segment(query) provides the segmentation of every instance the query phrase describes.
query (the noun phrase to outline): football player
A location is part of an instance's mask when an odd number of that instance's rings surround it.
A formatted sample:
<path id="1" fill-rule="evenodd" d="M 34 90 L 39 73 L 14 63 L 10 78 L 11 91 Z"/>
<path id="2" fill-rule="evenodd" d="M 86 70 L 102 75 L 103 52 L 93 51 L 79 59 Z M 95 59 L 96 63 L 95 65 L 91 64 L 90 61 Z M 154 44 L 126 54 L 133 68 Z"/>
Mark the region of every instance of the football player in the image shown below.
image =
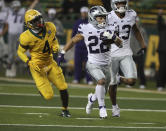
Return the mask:
<path id="1" fill-rule="evenodd" d="M 68 105 L 68 96 L 67 85 L 64 78 L 62 71 L 62 70 L 53 59 L 53 56 L 57 53 L 59 49 L 59 45 L 58 41 L 56 37 L 56 28 L 53 23 L 49 22 L 44 22 L 41 13 L 36 10 L 32 9 L 29 10 L 25 12 L 25 23 L 28 29 L 20 35 L 19 41 L 20 43 L 18 48 L 17 53 L 21 60 L 28 64 L 30 71 L 38 89 L 41 95 L 47 100 L 53 98 L 54 94 L 53 89 L 50 84 L 51 81 L 58 89 L 59 89 L 62 102 L 62 114 L 60 114 L 64 117 L 70 117 L 70 113 L 67 109 Z M 30 60 L 25 53 L 28 49 L 32 58 Z"/>
<path id="2" fill-rule="evenodd" d="M 110 98 L 112 102 L 112 106 L 113 108 L 112 112 L 112 116 L 116 116 L 119 117 L 120 115 L 120 110 L 116 102 L 117 82 L 119 80 L 124 83 L 132 86 L 133 85 L 135 84 L 137 77 L 137 73 L 136 66 L 133 60 L 132 55 L 133 54 L 131 49 L 130 46 L 130 34 L 132 29 L 135 35 L 135 36 L 140 43 L 141 47 L 141 50 L 137 53 L 144 53 L 144 52 L 146 48 L 145 43 L 143 37 L 140 32 L 136 24 L 136 17 L 137 15 L 135 11 L 133 10 L 129 10 L 128 7 L 128 0 L 112 0 L 111 3 L 112 10 L 109 14 L 108 16 L 108 20 L 109 24 L 113 24 L 117 26 L 117 35 L 122 39 L 123 43 L 123 47 L 121 48 L 119 48 L 113 44 L 112 43 L 111 52 L 111 58 L 112 62 L 111 71 L 112 69 L 111 76 L 111 82 L 109 90 Z M 124 77 L 117 77 L 118 71 L 119 73 L 119 68 L 120 68 L 124 75 Z"/>
<path id="3" fill-rule="evenodd" d="M 7 49 L 7 45 L 4 40 L 4 36 L 7 32 L 8 31 L 8 27 L 7 20 L 8 14 L 7 7 L 6 9 L 3 1 L 0 1 L 0 64 L 2 60 L 2 63 L 6 63 L 6 59 L 5 59 L 7 56 L 7 52 L 8 54 Z"/>
<path id="4" fill-rule="evenodd" d="M 108 45 L 112 42 L 104 42 L 109 40 L 113 41 L 117 44 L 115 45 L 121 46 L 121 42 L 122 42 L 113 32 L 111 33 L 112 30 L 116 30 L 114 26 L 108 26 L 107 19 L 108 14 L 106 10 L 101 6 L 95 6 L 90 9 L 88 13 L 89 23 L 79 25 L 77 34 L 68 42 L 58 56 L 58 64 L 64 60 L 65 51 L 66 52 L 74 46 L 74 44 L 78 43 L 79 41 L 84 40 L 88 51 L 88 60 L 86 64 L 86 68 L 89 73 L 93 79 L 94 78 L 97 82 L 97 83 L 94 94 L 90 93 L 88 96 L 88 103 L 86 107 L 86 113 L 89 114 L 91 113 L 92 107 L 95 101 L 98 100 L 99 110 L 99 114 L 100 118 L 105 118 L 107 117 L 107 113 L 105 105 L 105 100 L 104 100 L 106 92 L 110 82 L 110 71 L 109 67 L 110 63 L 110 45 Z"/>
<path id="5" fill-rule="evenodd" d="M 8 56 L 7 63 L 8 63 L 6 72 L 6 76 L 9 77 L 15 77 L 16 75 L 16 58 L 18 43 L 18 39 L 21 33 L 23 32 L 24 28 L 24 15 L 26 11 L 26 8 L 22 7 L 21 2 L 19 0 L 15 0 L 11 2 L 8 15 L 7 19 L 8 27 Z M 29 5 L 29 9 L 31 9 L 35 7 L 36 5 L 38 0 L 34 0 L 30 6 Z"/>

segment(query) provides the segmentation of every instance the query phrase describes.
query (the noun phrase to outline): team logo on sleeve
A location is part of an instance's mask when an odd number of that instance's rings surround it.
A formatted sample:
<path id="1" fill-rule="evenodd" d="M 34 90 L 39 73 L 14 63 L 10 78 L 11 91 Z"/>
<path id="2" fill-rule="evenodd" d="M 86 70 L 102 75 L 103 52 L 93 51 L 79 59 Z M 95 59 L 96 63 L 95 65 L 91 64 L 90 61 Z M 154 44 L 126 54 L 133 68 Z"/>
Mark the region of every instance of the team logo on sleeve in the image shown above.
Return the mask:
<path id="1" fill-rule="evenodd" d="M 51 30 L 49 30 L 48 32 L 49 36 L 51 34 Z"/>

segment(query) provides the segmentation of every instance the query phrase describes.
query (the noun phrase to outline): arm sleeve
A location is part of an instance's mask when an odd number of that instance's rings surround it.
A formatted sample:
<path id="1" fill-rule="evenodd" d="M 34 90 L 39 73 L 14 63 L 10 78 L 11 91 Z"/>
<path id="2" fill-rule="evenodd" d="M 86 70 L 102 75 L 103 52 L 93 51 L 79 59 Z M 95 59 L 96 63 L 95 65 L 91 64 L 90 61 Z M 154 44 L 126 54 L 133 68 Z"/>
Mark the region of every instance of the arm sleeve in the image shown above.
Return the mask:
<path id="1" fill-rule="evenodd" d="M 56 35 L 55 38 L 53 46 L 53 53 L 57 53 L 59 50 L 59 43 L 57 37 L 56 39 Z"/>
<path id="2" fill-rule="evenodd" d="M 56 36 L 56 28 L 54 24 L 52 24 L 54 32 L 55 32 L 53 40 L 53 48 L 52 46 L 53 53 L 57 53 L 59 50 L 59 44 L 58 40 Z"/>
<path id="3" fill-rule="evenodd" d="M 19 45 L 17 52 L 18 55 L 20 59 L 26 63 L 29 59 L 25 53 L 28 49 L 29 48 L 28 43 L 22 35 L 21 35 L 19 39 L 20 44 Z"/>
<path id="4" fill-rule="evenodd" d="M 21 60 L 26 63 L 29 59 L 25 53 L 26 51 L 27 50 L 23 48 L 19 45 L 17 52 L 18 55 Z"/>
<path id="5" fill-rule="evenodd" d="M 133 10 L 131 10 L 132 14 L 132 16 L 134 23 L 136 23 L 137 13 Z"/>

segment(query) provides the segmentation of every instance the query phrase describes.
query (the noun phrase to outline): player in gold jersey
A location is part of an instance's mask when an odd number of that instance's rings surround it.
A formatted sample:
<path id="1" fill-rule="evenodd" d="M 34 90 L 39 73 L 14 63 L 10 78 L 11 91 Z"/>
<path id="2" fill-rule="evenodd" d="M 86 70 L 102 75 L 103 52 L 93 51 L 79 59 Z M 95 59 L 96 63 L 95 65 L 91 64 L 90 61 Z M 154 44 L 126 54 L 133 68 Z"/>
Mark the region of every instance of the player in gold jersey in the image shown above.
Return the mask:
<path id="1" fill-rule="evenodd" d="M 29 9 L 25 14 L 25 23 L 28 29 L 20 35 L 19 42 L 20 42 L 17 53 L 21 60 L 28 64 L 30 71 L 38 89 L 41 95 L 47 100 L 53 98 L 54 94 L 53 90 L 50 84 L 51 81 L 58 89 L 59 89 L 62 102 L 62 114 L 60 114 L 64 117 L 70 117 L 70 114 L 67 108 L 68 106 L 68 97 L 67 84 L 66 84 L 62 70 L 53 59 L 55 54 L 58 53 L 59 49 L 59 45 L 58 41 L 56 37 L 56 28 L 53 23 L 49 22 L 44 22 L 41 13 L 36 10 L 32 9 Z M 25 53 L 28 49 L 32 58 L 30 60 Z"/>

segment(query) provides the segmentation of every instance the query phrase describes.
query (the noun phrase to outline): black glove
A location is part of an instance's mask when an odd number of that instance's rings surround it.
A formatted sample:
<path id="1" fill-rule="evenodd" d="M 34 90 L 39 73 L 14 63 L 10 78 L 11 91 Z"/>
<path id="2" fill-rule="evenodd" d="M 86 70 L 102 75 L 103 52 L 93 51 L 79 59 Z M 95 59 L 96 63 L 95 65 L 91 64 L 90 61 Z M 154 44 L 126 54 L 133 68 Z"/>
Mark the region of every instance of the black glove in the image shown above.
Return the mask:
<path id="1" fill-rule="evenodd" d="M 144 55 L 146 52 L 146 48 L 141 48 L 137 53 L 137 55 Z"/>

